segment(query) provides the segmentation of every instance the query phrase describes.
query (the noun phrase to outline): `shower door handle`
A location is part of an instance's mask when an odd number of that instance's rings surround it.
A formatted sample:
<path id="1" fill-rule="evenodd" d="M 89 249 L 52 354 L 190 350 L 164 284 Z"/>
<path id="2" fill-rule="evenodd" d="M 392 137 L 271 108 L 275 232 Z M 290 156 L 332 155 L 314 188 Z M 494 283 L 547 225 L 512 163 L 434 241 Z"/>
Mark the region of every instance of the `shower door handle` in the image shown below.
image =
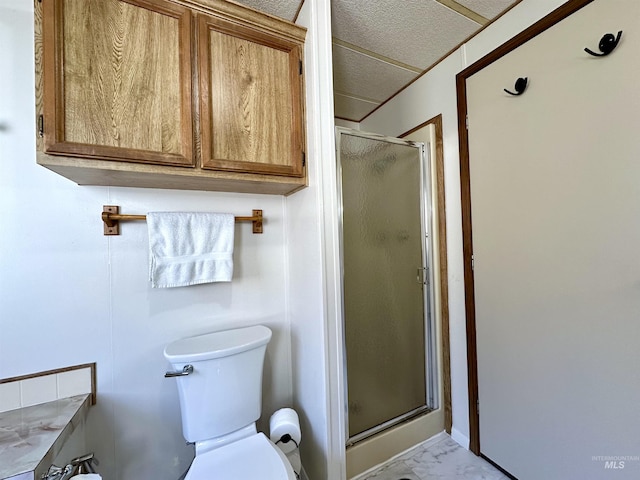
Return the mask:
<path id="1" fill-rule="evenodd" d="M 426 268 L 420 267 L 417 270 L 416 283 L 423 285 L 426 285 Z"/>

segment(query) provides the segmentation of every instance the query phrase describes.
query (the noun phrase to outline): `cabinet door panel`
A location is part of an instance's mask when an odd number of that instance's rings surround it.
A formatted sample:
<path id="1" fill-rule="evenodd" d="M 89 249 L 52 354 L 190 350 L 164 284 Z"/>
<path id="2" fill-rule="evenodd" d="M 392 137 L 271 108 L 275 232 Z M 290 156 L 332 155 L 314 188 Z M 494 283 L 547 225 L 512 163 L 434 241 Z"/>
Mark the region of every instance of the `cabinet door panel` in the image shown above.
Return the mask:
<path id="1" fill-rule="evenodd" d="M 199 22 L 201 117 L 203 168 L 293 176 L 303 176 L 302 158 L 303 150 L 300 58 L 302 49 L 298 44 L 222 20 L 202 15 Z"/>
<path id="2" fill-rule="evenodd" d="M 98 158 L 177 165 L 193 165 L 192 145 L 191 78 L 191 15 L 188 9 L 163 1 L 125 0 L 57 0 L 46 3 L 44 16 L 45 48 L 45 145 L 46 153 Z"/>

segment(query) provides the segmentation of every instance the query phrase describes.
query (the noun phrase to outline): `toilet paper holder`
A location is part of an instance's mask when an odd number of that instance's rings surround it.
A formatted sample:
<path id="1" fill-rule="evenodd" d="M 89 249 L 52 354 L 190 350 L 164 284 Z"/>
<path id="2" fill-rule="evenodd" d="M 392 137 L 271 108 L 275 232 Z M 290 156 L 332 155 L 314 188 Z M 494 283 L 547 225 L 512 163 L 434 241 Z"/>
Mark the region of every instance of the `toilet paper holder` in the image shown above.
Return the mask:
<path id="1" fill-rule="evenodd" d="M 292 438 L 290 434 L 284 434 L 280 439 L 275 442 L 276 445 L 281 442 L 287 444 L 285 443 L 289 443 L 291 440 L 296 446 L 296 448 L 300 448 L 299 447 L 298 441 L 297 443 L 296 440 Z"/>
<path id="2" fill-rule="evenodd" d="M 286 454 L 294 450 L 298 449 L 301 438 L 301 434 L 298 415 L 292 408 L 281 408 L 272 415 L 269 422 L 270 430 L 270 440 Z"/>

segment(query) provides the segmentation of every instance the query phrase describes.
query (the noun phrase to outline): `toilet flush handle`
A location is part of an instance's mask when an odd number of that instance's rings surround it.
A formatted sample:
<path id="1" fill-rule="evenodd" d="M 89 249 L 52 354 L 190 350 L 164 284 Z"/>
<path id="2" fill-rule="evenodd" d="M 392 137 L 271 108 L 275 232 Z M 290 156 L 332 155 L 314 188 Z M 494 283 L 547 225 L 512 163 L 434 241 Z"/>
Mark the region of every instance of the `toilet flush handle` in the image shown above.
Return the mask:
<path id="1" fill-rule="evenodd" d="M 184 376 L 188 375 L 192 373 L 193 373 L 194 369 L 192 365 L 189 364 L 184 366 L 182 371 L 167 371 L 164 376 L 166 378 Z"/>

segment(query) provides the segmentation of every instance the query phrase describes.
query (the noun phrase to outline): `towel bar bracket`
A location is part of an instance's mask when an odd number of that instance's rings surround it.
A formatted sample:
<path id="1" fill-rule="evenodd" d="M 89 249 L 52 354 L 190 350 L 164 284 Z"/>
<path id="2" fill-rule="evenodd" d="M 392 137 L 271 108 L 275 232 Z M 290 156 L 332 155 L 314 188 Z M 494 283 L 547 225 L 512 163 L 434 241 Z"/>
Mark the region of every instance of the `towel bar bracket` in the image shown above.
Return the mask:
<path id="1" fill-rule="evenodd" d="M 113 214 L 119 214 L 119 206 L 107 205 L 103 205 L 102 219 L 104 223 L 104 235 L 120 235 L 119 221 L 109 217 Z"/>
<path id="2" fill-rule="evenodd" d="M 253 230 L 252 230 L 254 234 L 262 234 L 263 232 L 263 222 L 262 220 L 263 214 L 262 210 L 254 210 L 256 209 L 252 210 L 252 215 L 253 219 L 252 222 L 253 226 Z"/>
<path id="3" fill-rule="evenodd" d="M 120 215 L 120 206 L 110 205 L 104 205 L 101 217 L 104 224 L 104 235 L 120 235 L 119 222 L 129 220 L 146 220 L 146 215 Z M 255 208 L 252 212 L 252 217 L 247 217 L 235 216 L 235 222 L 252 222 L 253 228 L 252 230 L 254 234 L 263 234 L 263 211 Z"/>

